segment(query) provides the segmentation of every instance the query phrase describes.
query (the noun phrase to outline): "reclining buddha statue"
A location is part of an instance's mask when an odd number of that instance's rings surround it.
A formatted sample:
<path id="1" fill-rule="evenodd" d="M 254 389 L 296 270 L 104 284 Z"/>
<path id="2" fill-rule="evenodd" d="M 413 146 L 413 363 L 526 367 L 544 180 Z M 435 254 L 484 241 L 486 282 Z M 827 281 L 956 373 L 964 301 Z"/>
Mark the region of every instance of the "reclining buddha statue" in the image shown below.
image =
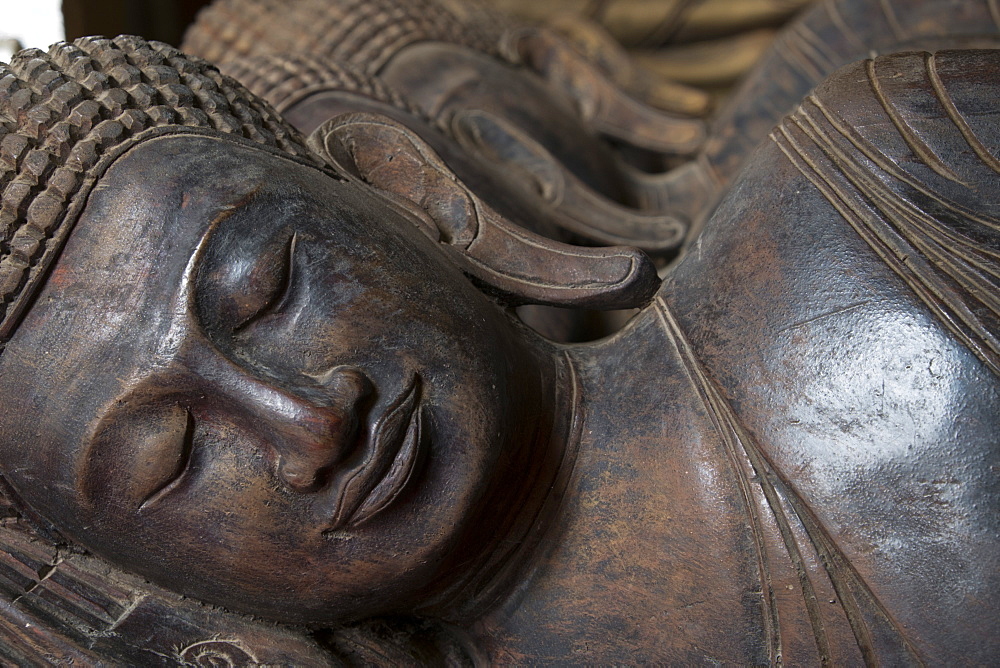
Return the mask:
<path id="1" fill-rule="evenodd" d="M 688 253 L 659 282 L 650 259 L 632 248 L 578 248 L 532 234 L 480 200 L 412 129 L 386 116 L 359 112 L 328 120 L 305 140 L 257 98 L 207 64 L 161 44 L 120 36 L 22 52 L 0 70 L 0 189 L 2 193 L 0 478 L 5 500 L 0 532 L 0 654 L 9 663 L 199 664 L 602 663 L 852 664 L 987 663 L 999 652 L 1000 362 L 998 280 L 1000 170 L 999 51 L 912 52 L 860 61 L 837 72 L 780 123 L 755 154 Z M 592 344 L 555 345 L 518 324 L 508 308 L 522 302 L 594 308 L 644 307 L 619 334 Z"/>

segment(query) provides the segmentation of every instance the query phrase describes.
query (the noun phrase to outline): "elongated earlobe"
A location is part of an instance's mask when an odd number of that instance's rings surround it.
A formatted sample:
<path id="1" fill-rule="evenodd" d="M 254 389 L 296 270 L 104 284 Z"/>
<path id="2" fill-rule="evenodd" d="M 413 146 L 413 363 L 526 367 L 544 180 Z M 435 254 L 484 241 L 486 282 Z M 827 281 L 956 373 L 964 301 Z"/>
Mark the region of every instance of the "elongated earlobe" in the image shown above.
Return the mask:
<path id="1" fill-rule="evenodd" d="M 493 210 L 464 186 L 428 145 L 407 127 L 377 114 L 347 114 L 324 123 L 310 136 L 310 146 L 347 177 L 370 185 L 427 226 L 426 231 L 452 251 L 454 261 L 486 291 L 513 305 L 529 303 L 602 309 L 631 308 L 647 303 L 660 284 L 651 260 L 639 250 L 626 247 L 584 248 L 553 241 L 522 229 Z"/>

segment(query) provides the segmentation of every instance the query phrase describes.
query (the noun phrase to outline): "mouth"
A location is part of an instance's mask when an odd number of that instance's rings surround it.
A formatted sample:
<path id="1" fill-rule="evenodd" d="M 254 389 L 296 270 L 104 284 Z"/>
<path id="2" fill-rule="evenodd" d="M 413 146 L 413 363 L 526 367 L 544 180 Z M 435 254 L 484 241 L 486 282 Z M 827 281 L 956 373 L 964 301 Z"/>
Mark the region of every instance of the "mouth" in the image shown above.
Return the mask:
<path id="1" fill-rule="evenodd" d="M 339 493 L 329 531 L 359 526 L 387 508 L 402 494 L 412 477 L 421 451 L 422 413 L 420 406 L 422 383 L 419 375 L 414 374 L 401 392 L 386 410 L 377 425 L 363 461 L 347 472 L 342 484 L 338 485 Z"/>

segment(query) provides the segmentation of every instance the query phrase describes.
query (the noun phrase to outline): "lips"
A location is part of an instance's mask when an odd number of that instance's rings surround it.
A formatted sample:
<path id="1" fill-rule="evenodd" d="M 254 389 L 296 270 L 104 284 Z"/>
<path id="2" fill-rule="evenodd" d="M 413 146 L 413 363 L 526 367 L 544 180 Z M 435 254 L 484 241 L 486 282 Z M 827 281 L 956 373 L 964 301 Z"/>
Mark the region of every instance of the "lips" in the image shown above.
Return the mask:
<path id="1" fill-rule="evenodd" d="M 388 408 L 374 430 L 374 435 L 364 459 L 358 466 L 348 471 L 340 489 L 330 530 L 359 526 L 392 504 L 404 490 L 412 477 L 420 454 L 422 423 L 422 411 L 420 411 L 421 379 L 415 374 L 404 389 Z"/>

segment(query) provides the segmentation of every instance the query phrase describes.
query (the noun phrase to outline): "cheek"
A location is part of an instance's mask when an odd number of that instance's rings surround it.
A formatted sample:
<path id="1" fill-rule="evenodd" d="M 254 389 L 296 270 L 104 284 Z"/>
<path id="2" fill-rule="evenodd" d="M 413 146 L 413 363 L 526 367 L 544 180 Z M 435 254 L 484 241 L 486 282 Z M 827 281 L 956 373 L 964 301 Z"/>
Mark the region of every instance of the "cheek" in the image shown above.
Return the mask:
<path id="1" fill-rule="evenodd" d="M 181 533 L 187 525 L 202 541 L 220 545 L 228 552 L 252 550 L 257 543 L 296 543 L 295 534 L 310 528 L 307 519 L 313 514 L 309 496 L 291 492 L 279 482 L 275 473 L 275 455 L 272 448 L 242 424 L 213 414 L 198 421 L 194 448 L 186 475 L 175 488 L 140 513 L 139 517 L 151 524 L 175 524 Z"/>
<path id="2" fill-rule="evenodd" d="M 203 444 L 205 452 L 197 459 L 186 482 L 142 512 L 118 517 L 98 552 L 129 570 L 135 571 L 164 586 L 206 601 L 237 605 L 242 599 L 266 606 L 275 591 L 305 591 L 319 584 L 303 576 L 309 569 L 305 568 L 325 544 L 320 523 L 305 496 L 284 492 L 266 472 L 267 462 L 240 442 L 222 440 Z"/>
<path id="3" fill-rule="evenodd" d="M 149 405 L 120 407 L 107 415 L 81 463 L 80 490 L 89 525 L 78 532 L 80 542 L 119 562 L 124 558 L 139 562 L 147 575 L 176 568 L 187 568 L 186 561 L 209 562 L 216 559 L 218 567 L 229 568 L 258 561 L 277 546 L 295 546 L 319 532 L 308 499 L 288 492 L 276 482 L 272 450 L 242 425 L 192 409 L 183 408 L 175 399 Z M 121 555 L 107 554 L 121 550 Z"/>
<path id="4" fill-rule="evenodd" d="M 454 500 L 461 505 L 467 505 L 490 480 L 508 448 L 509 426 L 504 423 L 507 405 L 499 391 L 503 386 L 502 382 L 480 383 L 480 377 L 469 382 L 444 386 L 451 392 L 437 401 L 438 409 L 432 424 L 434 443 L 432 454 L 436 459 L 436 467 L 445 479 L 442 483 L 452 495 L 472 497 Z"/>

